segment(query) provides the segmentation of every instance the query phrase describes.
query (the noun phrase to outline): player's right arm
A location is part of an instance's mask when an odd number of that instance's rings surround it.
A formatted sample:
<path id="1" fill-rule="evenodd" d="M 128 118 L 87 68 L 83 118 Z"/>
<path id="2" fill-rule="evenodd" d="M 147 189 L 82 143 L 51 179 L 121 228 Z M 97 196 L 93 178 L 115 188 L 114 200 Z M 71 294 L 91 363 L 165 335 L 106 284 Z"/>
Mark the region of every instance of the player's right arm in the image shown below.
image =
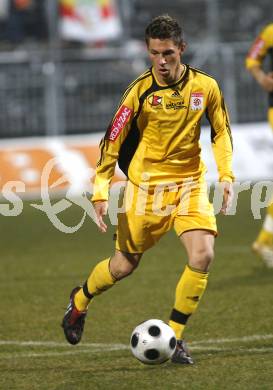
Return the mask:
<path id="1" fill-rule="evenodd" d="M 121 146 L 128 134 L 130 130 L 133 119 L 137 112 L 139 105 L 137 89 L 129 87 L 123 95 L 117 110 L 112 119 L 105 135 L 100 143 L 100 157 L 97 164 L 96 173 L 93 189 L 92 201 L 97 219 L 97 224 L 101 232 L 106 232 L 107 226 L 103 220 L 103 217 L 107 214 L 110 183 L 114 175 L 116 163 L 118 159 Z"/>
<path id="2" fill-rule="evenodd" d="M 273 49 L 273 24 L 268 24 L 258 36 L 251 47 L 246 58 L 246 67 L 258 83 L 265 91 L 269 92 L 273 92 L 273 73 L 271 72 L 268 73 L 263 70 L 262 66 L 264 59 L 270 48 Z"/>

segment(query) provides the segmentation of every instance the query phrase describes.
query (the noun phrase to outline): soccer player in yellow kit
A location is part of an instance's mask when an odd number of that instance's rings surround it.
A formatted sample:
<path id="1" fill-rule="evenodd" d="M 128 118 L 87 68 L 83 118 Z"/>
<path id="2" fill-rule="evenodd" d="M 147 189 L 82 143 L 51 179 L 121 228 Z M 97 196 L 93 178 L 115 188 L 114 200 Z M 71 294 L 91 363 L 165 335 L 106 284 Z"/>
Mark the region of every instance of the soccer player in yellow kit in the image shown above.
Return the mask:
<path id="1" fill-rule="evenodd" d="M 273 131 L 273 23 L 269 24 L 263 29 L 254 42 L 246 58 L 246 67 L 250 72 L 258 83 L 269 95 L 269 99 L 268 120 Z M 261 230 L 253 245 L 253 249 L 264 261 L 268 267 L 273 268 L 273 198 L 271 203 L 268 207 L 266 216 Z M 262 67 L 264 59 L 267 55 L 271 57 L 271 72 L 265 72 Z"/>
<path id="2" fill-rule="evenodd" d="M 225 214 L 231 200 L 233 176 L 231 165 L 232 155 L 232 145 L 229 121 L 222 94 L 216 81 L 210 76 L 181 62 L 181 57 L 185 48 L 181 27 L 177 21 L 166 15 L 154 18 L 145 30 L 145 38 L 152 67 L 131 83 L 123 95 L 118 108 L 100 145 L 101 156 L 97 166 L 95 183 L 92 201 L 96 212 L 99 229 L 104 233 L 107 227 L 103 219 L 107 212 L 109 187 L 117 160 L 128 179 L 124 197 L 125 211 L 120 213 L 118 217 L 116 248 L 113 255 L 97 264 L 82 287 L 75 287 L 71 292 L 69 304 L 62 323 L 66 339 L 72 344 L 76 344 L 80 341 L 89 302 L 97 295 L 111 287 L 118 281 L 132 273 L 139 263 L 143 253 L 154 245 L 173 226 L 188 255 L 188 262 L 176 287 L 174 307 L 171 312 L 169 324 L 174 330 L 178 342 L 172 361 L 176 363 L 189 364 L 194 363 L 183 339 L 183 332 L 187 321 L 196 309 L 207 285 L 209 267 L 214 255 L 214 240 L 217 230 L 213 208 L 208 199 L 204 176 L 206 169 L 200 157 L 201 148 L 199 143 L 201 118 L 205 113 L 211 125 L 211 141 L 219 174 L 224 190 L 222 212 Z"/>

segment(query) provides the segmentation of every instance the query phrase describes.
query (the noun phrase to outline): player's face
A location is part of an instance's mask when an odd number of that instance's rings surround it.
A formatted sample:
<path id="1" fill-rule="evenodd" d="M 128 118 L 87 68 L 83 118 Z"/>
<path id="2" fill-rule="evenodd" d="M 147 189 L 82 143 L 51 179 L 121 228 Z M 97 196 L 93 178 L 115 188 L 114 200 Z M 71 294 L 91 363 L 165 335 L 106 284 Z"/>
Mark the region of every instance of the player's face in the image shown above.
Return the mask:
<path id="1" fill-rule="evenodd" d="M 184 50 L 184 46 L 182 44 L 179 48 L 171 39 L 164 40 L 149 38 L 148 49 L 149 56 L 156 74 L 158 81 L 163 84 L 171 84 L 177 81 L 181 74 L 181 55 Z"/>

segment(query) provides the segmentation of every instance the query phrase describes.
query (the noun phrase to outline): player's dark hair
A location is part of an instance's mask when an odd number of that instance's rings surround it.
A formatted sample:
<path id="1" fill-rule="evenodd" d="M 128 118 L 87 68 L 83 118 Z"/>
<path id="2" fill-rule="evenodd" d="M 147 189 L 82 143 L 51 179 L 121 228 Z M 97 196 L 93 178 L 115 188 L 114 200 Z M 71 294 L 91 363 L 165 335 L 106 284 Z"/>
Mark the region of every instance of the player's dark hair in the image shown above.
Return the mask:
<path id="1" fill-rule="evenodd" d="M 177 21 L 170 16 L 166 14 L 155 17 L 146 28 L 145 33 L 145 40 L 148 46 L 150 38 L 163 40 L 167 39 L 171 39 L 177 46 L 181 46 L 184 41 L 183 38 L 183 32 L 181 27 Z"/>

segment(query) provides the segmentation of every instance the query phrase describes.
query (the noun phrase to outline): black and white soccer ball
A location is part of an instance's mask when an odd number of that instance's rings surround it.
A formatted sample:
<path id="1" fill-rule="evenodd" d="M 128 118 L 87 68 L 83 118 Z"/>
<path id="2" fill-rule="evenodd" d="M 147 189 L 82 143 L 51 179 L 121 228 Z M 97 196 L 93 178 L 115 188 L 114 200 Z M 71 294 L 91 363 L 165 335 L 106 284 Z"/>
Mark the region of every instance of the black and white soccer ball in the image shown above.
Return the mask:
<path id="1" fill-rule="evenodd" d="M 133 331 L 131 337 L 130 344 L 133 355 L 144 364 L 160 364 L 170 359 L 173 354 L 175 350 L 177 341 L 174 332 L 171 327 L 161 320 L 157 319 L 150 319 L 138 325 Z"/>

